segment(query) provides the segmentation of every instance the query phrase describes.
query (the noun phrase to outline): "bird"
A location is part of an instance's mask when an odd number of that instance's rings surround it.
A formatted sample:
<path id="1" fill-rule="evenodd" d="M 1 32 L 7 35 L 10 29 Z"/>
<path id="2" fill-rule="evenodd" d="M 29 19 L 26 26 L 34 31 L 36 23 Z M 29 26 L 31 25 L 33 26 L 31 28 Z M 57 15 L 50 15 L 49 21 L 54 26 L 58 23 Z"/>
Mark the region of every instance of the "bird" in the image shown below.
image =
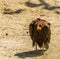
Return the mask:
<path id="1" fill-rule="evenodd" d="M 37 46 L 39 46 L 41 50 L 42 48 L 44 51 L 44 49 L 48 50 L 51 37 L 51 23 L 50 23 L 43 19 L 39 18 L 37 18 L 37 19 L 32 21 L 29 25 L 29 30 L 30 36 L 32 40 L 32 45 L 33 47 L 36 46 L 36 50 L 37 50 Z"/>

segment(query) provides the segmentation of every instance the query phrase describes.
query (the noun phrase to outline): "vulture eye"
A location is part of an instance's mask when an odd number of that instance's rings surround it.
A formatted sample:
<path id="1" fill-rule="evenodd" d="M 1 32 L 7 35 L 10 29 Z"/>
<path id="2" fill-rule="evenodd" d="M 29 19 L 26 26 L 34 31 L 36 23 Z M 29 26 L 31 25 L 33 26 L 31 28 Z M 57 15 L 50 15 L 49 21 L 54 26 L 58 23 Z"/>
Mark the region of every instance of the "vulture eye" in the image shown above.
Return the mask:
<path id="1" fill-rule="evenodd" d="M 41 27 L 41 25 L 38 26 Z"/>
<path id="2" fill-rule="evenodd" d="M 48 25 L 51 25 L 49 22 Z"/>

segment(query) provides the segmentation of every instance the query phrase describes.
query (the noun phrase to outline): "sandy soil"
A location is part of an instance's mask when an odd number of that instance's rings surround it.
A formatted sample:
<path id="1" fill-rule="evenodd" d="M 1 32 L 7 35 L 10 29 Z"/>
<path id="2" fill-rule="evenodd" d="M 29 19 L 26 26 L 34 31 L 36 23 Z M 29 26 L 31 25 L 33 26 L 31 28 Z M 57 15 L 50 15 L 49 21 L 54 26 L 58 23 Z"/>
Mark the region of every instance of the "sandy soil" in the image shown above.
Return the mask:
<path id="1" fill-rule="evenodd" d="M 56 59 L 60 59 L 60 0 L 0 0 L 0 59 L 53 59 L 51 58 Z M 37 18 L 39 17 L 42 18 L 46 20 L 51 23 L 51 33 L 52 31 L 51 37 L 50 48 L 49 48 L 47 52 L 46 50 L 44 57 L 41 53 L 41 51 L 37 50 L 39 51 L 35 51 L 35 48 L 32 47 L 32 43 L 31 39 L 29 35 L 29 25 L 31 21 L 36 19 Z"/>

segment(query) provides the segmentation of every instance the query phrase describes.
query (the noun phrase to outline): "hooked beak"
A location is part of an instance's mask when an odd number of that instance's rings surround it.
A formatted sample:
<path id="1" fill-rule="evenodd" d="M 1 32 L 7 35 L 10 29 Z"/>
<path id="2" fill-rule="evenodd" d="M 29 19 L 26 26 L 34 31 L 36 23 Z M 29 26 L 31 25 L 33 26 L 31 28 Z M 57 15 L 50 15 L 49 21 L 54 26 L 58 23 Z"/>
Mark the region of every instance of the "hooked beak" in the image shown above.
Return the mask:
<path id="1" fill-rule="evenodd" d="M 41 26 L 37 25 L 37 30 L 41 30 L 43 28 Z"/>

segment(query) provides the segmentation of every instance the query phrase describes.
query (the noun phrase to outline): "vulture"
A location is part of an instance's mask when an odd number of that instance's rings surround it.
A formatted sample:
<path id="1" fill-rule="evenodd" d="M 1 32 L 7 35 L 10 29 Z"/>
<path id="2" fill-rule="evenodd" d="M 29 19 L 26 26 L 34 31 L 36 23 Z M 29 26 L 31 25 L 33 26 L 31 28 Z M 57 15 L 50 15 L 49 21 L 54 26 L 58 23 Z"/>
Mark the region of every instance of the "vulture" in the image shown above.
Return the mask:
<path id="1" fill-rule="evenodd" d="M 37 44 L 40 48 L 41 49 L 48 49 L 49 47 L 50 40 L 51 36 L 51 29 L 50 28 L 51 24 L 45 20 L 38 18 L 37 19 L 31 22 L 29 26 L 30 38 L 31 36 L 32 41 L 32 45 L 33 47 L 36 46 L 36 51 L 37 49 Z"/>

